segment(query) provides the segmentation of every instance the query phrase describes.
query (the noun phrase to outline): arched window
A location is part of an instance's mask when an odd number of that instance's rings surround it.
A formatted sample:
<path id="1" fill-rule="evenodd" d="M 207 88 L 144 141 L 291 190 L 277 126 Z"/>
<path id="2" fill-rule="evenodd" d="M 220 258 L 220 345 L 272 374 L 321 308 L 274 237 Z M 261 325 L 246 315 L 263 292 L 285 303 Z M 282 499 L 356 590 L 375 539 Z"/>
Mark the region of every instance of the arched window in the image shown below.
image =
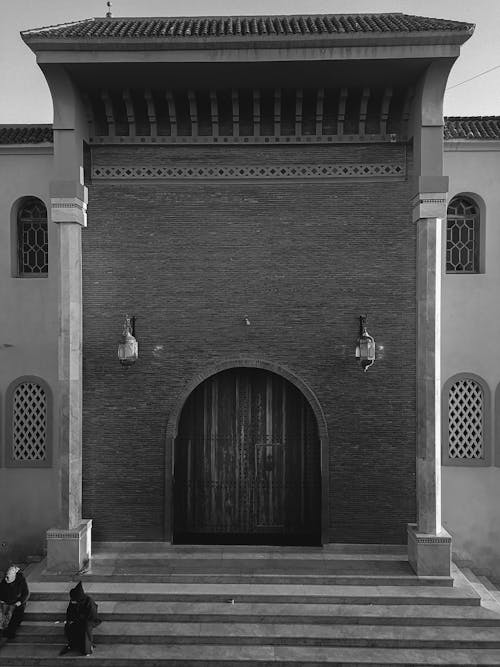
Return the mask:
<path id="1" fill-rule="evenodd" d="M 471 198 L 459 196 L 452 199 L 447 210 L 446 266 L 447 273 L 480 273 L 480 224 L 479 207 Z"/>
<path id="2" fill-rule="evenodd" d="M 18 378 L 9 386 L 6 396 L 6 441 L 8 445 L 7 459 L 6 464 L 10 466 L 26 466 L 30 467 L 47 466 L 51 465 L 51 455 L 52 397 L 49 385 L 39 378 L 31 376 Z"/>
<path id="3" fill-rule="evenodd" d="M 48 272 L 48 238 L 47 211 L 43 202 L 36 198 L 31 197 L 25 199 L 19 207 L 17 215 L 17 260 L 19 277 L 37 277 L 46 276 Z"/>
<path id="4" fill-rule="evenodd" d="M 483 380 L 474 374 L 459 374 L 449 379 L 445 385 L 443 391 L 442 420 L 443 424 L 442 445 L 442 464 L 447 465 L 489 465 L 491 457 L 490 430 L 490 394 L 489 389 Z"/>

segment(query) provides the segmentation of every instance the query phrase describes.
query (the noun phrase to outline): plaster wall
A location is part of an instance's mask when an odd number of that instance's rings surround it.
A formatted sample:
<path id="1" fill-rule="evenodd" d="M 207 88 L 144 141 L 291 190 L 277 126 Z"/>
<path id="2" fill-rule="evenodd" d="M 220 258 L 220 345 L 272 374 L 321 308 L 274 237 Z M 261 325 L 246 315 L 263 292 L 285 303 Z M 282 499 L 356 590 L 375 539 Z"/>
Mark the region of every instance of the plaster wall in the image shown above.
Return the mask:
<path id="1" fill-rule="evenodd" d="M 454 555 L 457 560 L 473 565 L 475 571 L 500 581 L 500 467 L 500 453 L 495 454 L 498 427 L 495 423 L 495 391 L 500 382 L 500 366 L 498 352 L 498 341 L 500 337 L 500 314 L 497 307 L 500 272 L 498 257 L 500 246 L 500 189 L 497 184 L 500 171 L 500 142 L 469 142 L 446 142 L 444 156 L 445 172 L 450 178 L 449 199 L 460 193 L 472 195 L 480 205 L 483 261 L 482 273 L 465 275 L 444 273 L 443 284 L 442 328 L 443 339 L 442 360 L 442 384 L 457 373 L 473 373 L 481 377 L 490 389 L 492 465 L 488 467 L 443 466 L 442 477 L 443 501 L 443 525 L 452 534 Z"/>
<path id="2" fill-rule="evenodd" d="M 45 530 L 54 524 L 58 517 L 58 471 L 56 465 L 45 468 L 12 468 L 6 466 L 6 415 L 5 396 L 9 384 L 22 375 L 33 375 L 43 378 L 53 391 L 53 426 L 52 433 L 53 461 L 57 461 L 56 423 L 58 322 L 57 313 L 57 242 L 57 227 L 49 222 L 49 272 L 46 278 L 15 278 L 12 263 L 12 208 L 21 197 L 35 196 L 41 199 L 49 209 L 49 185 L 53 159 L 51 147 L 0 147 L 0 310 L 2 314 L 0 330 L 0 568 L 9 560 L 14 560 L 43 551 Z"/>

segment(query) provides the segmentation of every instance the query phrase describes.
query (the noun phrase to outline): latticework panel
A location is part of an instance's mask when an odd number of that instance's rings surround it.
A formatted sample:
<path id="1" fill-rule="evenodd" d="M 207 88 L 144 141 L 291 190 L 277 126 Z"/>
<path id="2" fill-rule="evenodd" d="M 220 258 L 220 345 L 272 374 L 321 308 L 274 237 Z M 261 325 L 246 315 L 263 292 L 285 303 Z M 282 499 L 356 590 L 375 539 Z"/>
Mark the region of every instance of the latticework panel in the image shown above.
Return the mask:
<path id="1" fill-rule="evenodd" d="M 479 269 L 479 219 L 477 207 L 473 202 L 465 198 L 456 198 L 449 204 L 447 215 L 446 271 L 451 272 L 458 272 L 477 273 Z"/>
<path id="2" fill-rule="evenodd" d="M 484 455 L 484 435 L 483 431 L 484 393 L 482 387 L 472 379 L 462 379 L 454 383 L 449 390 L 448 401 L 448 450 L 450 458 L 467 460 L 474 459 L 482 459 Z"/>
<path id="3" fill-rule="evenodd" d="M 47 398 L 43 387 L 33 382 L 26 382 L 18 385 L 14 391 L 12 407 L 13 412 L 12 459 L 17 462 L 32 461 L 42 461 L 46 459 L 47 452 L 46 445 L 47 423 Z"/>
<path id="4" fill-rule="evenodd" d="M 385 178 L 404 177 L 406 170 L 404 164 L 366 163 L 356 164 L 291 164 L 271 165 L 211 166 L 207 165 L 155 166 L 110 166 L 94 167 L 91 174 L 94 179 L 241 179 L 286 179 L 303 178 L 307 179 L 328 178 Z"/>
<path id="5" fill-rule="evenodd" d="M 46 209 L 42 202 L 38 200 L 28 200 L 19 212 L 18 221 L 18 237 L 19 271 L 20 275 L 44 274 L 48 272 L 48 238 L 47 215 Z"/>

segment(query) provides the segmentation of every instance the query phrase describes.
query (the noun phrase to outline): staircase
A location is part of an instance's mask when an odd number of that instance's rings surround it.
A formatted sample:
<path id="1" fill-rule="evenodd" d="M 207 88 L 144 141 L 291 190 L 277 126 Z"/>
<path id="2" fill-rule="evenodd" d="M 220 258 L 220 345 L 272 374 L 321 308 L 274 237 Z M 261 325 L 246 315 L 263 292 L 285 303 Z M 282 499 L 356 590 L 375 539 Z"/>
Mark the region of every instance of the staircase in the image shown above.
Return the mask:
<path id="1" fill-rule="evenodd" d="M 0 665 L 55 667 L 93 662 L 103 666 L 218 665 L 472 665 L 500 665 L 500 605 L 491 590 L 482 597 L 481 581 L 472 582 L 456 567 L 453 578 L 417 578 L 412 572 L 400 547 L 367 547 L 348 554 L 333 548 L 257 547 L 202 547 L 144 543 L 105 543 L 97 545 L 90 570 L 71 578 L 45 573 L 43 563 L 27 574 L 32 595 L 18 637 L 0 650 Z M 81 578 L 85 589 L 98 603 L 102 623 L 95 631 L 96 650 L 92 657 L 57 654 L 64 644 L 63 625 L 69 590 Z"/>

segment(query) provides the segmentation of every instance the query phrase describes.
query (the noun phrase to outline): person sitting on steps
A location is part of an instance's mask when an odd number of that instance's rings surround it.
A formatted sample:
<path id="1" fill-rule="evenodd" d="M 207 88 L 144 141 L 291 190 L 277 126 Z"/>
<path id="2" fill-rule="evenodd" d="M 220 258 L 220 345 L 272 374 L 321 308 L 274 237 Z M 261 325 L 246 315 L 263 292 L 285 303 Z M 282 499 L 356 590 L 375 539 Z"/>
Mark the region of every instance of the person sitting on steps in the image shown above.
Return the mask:
<path id="1" fill-rule="evenodd" d="M 84 593 L 82 583 L 80 582 L 69 592 L 70 600 L 66 613 L 66 620 L 64 629 L 67 641 L 67 645 L 60 651 L 60 655 L 63 655 L 70 651 L 77 651 L 86 656 L 90 655 L 93 651 L 93 629 L 100 623 L 97 612 L 97 605 L 92 598 Z"/>
<path id="2" fill-rule="evenodd" d="M 25 610 L 26 603 L 29 597 L 29 590 L 26 580 L 19 567 L 12 565 L 6 570 L 4 578 L 0 582 L 0 646 L 4 645 L 8 639 L 14 639 L 18 629 L 23 619 Z"/>

